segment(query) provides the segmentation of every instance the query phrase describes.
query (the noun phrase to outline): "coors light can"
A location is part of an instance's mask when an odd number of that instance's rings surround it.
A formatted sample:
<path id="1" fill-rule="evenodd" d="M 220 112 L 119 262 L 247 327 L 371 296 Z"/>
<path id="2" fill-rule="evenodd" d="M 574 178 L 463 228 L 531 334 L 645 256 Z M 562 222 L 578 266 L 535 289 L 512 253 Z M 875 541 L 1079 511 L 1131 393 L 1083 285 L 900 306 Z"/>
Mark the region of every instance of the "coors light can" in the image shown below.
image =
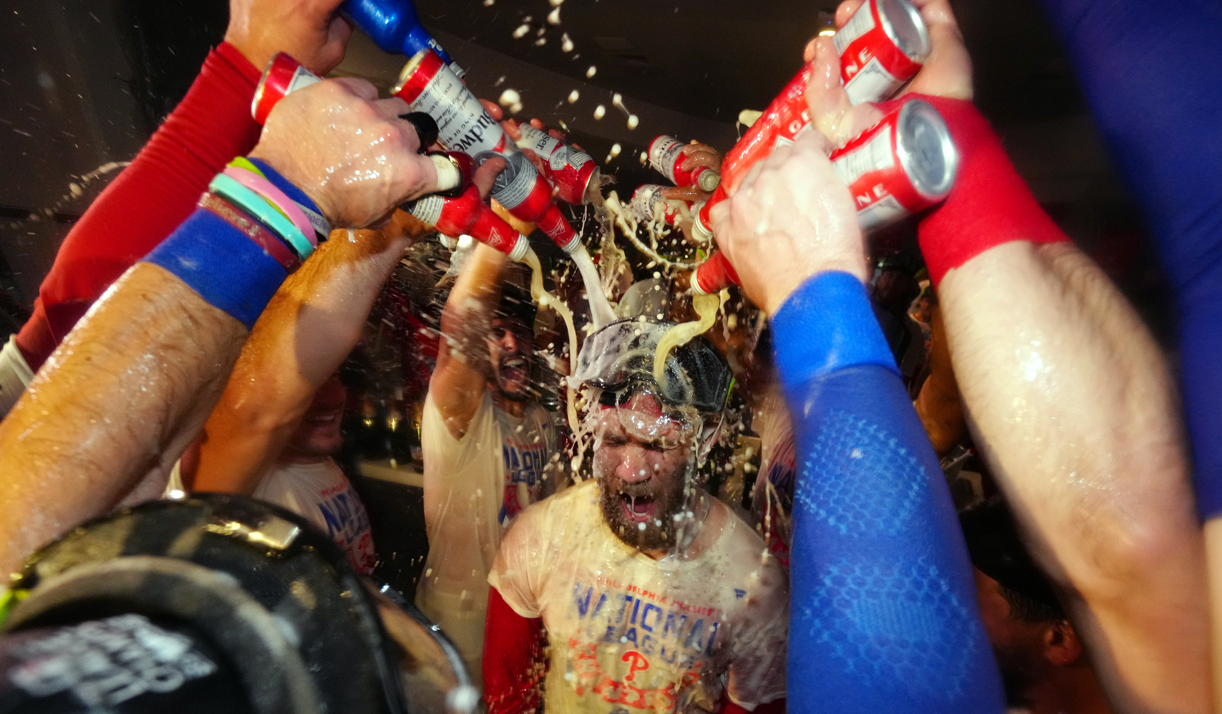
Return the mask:
<path id="1" fill-rule="evenodd" d="M 548 184 L 468 89 L 435 52 L 424 49 L 413 57 L 403 69 L 392 93 L 406 101 L 413 110 L 427 113 L 435 119 L 439 129 L 439 141 L 448 148 L 470 154 L 478 165 L 493 157 L 503 158 L 508 166 L 497 176 L 491 195 L 519 220 L 534 223 L 567 253 L 580 246 L 580 239 L 552 202 Z"/>
<path id="2" fill-rule="evenodd" d="M 695 186 L 705 191 L 713 191 L 722 180 L 718 172 L 704 166 L 699 166 L 689 172 L 681 168 L 685 157 L 683 151 L 687 145 L 667 135 L 659 135 L 652 140 L 647 154 L 651 166 L 669 179 L 677 186 Z"/>
<path id="3" fill-rule="evenodd" d="M 930 52 L 931 46 L 927 29 L 917 9 L 908 0 L 867 0 L 832 38 L 841 60 L 841 78 L 851 103 L 875 102 L 888 98 L 919 70 Z"/>
<path id="4" fill-rule="evenodd" d="M 545 131 L 538 130 L 529 124 L 521 124 L 519 128 L 521 137 L 516 144 L 521 148 L 528 148 L 535 152 L 543 162 L 546 178 L 555 187 L 557 196 L 566 203 L 580 205 L 590 201 L 589 189 L 593 185 L 596 191 L 600 183 L 595 178 L 601 172 L 591 156 L 569 146 L 553 137 Z"/>

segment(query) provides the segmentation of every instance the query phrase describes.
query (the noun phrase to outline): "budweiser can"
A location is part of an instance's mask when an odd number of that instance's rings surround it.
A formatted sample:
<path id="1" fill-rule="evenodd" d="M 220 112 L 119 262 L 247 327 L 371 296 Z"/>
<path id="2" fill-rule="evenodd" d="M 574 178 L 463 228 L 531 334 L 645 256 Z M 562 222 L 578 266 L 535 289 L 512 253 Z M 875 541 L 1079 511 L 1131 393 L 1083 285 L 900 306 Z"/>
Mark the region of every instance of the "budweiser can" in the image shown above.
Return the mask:
<path id="1" fill-rule="evenodd" d="M 460 80 L 432 50 L 422 50 L 405 65 L 391 93 L 405 100 L 414 111 L 421 111 L 433 117 L 438 125 L 440 142 L 449 149 L 472 155 L 477 166 L 494 157 L 503 158 L 508 166 L 497 176 L 491 195 L 519 220 L 534 223 L 566 251 L 570 252 L 580 245 L 579 237 L 551 202 L 550 187 L 527 159 Z"/>
<path id="2" fill-rule="evenodd" d="M 933 105 L 913 98 L 882 119 L 873 127 L 830 156 L 834 168 L 850 189 L 863 230 L 868 231 L 896 221 L 937 203 L 945 198 L 953 185 L 958 165 L 958 155 L 945 122 Z"/>
<path id="3" fill-rule="evenodd" d="M 318 82 L 320 78 L 312 73 L 286 53 L 278 52 L 269 61 L 259 82 L 252 103 L 252 116 L 259 125 L 264 124 L 273 107 L 285 96 L 291 92 Z"/>
<path id="4" fill-rule="evenodd" d="M 715 294 L 724 288 L 734 285 L 740 284 L 738 275 L 724 254 L 719 251 L 713 254 L 691 274 L 691 288 L 695 294 Z"/>
<path id="5" fill-rule="evenodd" d="M 598 183 L 595 178 L 600 172 L 592 157 L 559 141 L 545 131 L 538 130 L 528 124 L 520 124 L 520 138 L 517 142 L 518 147 L 532 150 L 539 156 L 544 165 L 544 172 L 547 179 L 555 188 L 557 196 L 567 203 L 577 206 L 590 201 L 589 191 L 592 184 L 597 191 Z"/>
<path id="6" fill-rule="evenodd" d="M 867 0 L 832 39 L 841 58 L 841 78 L 851 103 L 876 102 L 889 97 L 918 72 L 930 52 L 931 46 L 927 29 L 917 9 L 908 0 Z"/>
<path id="7" fill-rule="evenodd" d="M 670 180 L 677 186 L 696 186 L 705 191 L 713 191 L 721 181 L 720 173 L 707 167 L 699 166 L 689 173 L 681 168 L 684 159 L 683 148 L 688 145 L 666 135 L 659 135 L 653 139 L 649 147 L 648 156 L 651 166 Z"/>
<path id="8" fill-rule="evenodd" d="M 958 154 L 944 120 L 933 106 L 921 100 L 911 99 L 883 118 L 873 127 L 830 156 L 834 168 L 851 192 L 862 229 L 867 232 L 892 223 L 944 200 L 953 185 L 958 165 Z M 692 286 L 695 291 L 712 292 L 729 285 L 725 281 L 738 282 L 733 273 L 718 263 L 705 267 L 714 261 L 710 258 L 693 273 Z M 697 215 L 697 223 L 708 227 L 708 214 L 706 206 Z"/>
<path id="9" fill-rule="evenodd" d="M 422 222 L 435 228 L 443 234 L 457 236 L 466 234 L 506 254 L 515 261 L 520 261 L 530 247 L 527 239 L 511 227 L 482 202 L 477 189 L 472 185 L 461 196 L 450 198 L 434 195 L 426 196 L 403 205 L 402 208 Z"/>
<path id="10" fill-rule="evenodd" d="M 640 220 L 651 221 L 660 219 L 669 225 L 674 226 L 680 217 L 680 211 L 677 205 L 682 201 L 670 201 L 663 196 L 664 186 L 649 184 L 645 184 L 638 187 L 632 197 L 630 205 L 633 211 Z"/>

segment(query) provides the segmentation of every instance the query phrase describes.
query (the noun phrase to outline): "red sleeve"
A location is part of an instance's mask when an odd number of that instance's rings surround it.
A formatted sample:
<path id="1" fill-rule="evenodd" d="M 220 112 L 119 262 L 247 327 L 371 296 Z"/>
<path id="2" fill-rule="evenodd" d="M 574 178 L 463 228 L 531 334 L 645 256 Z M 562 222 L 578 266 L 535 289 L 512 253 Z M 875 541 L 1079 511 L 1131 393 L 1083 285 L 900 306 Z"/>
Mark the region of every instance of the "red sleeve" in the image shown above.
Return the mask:
<path id="1" fill-rule="evenodd" d="M 518 714 L 538 711 L 541 701 L 542 683 L 547 667 L 544 649 L 546 642 L 546 632 L 541 618 L 525 618 L 514 611 L 505 601 L 495 587 L 490 587 L 486 621 L 483 660 L 484 698 L 489 714 Z"/>
<path id="2" fill-rule="evenodd" d="M 126 269 L 138 261 L 188 217 L 210 180 L 235 156 L 247 154 L 259 138 L 259 126 L 251 119 L 250 104 L 261 73 L 239 51 L 224 42 L 207 56 L 200 74 L 184 98 L 128 167 L 113 180 L 70 231 L 40 289 L 34 312 L 16 339 L 31 368 L 36 371 L 93 303 Z"/>

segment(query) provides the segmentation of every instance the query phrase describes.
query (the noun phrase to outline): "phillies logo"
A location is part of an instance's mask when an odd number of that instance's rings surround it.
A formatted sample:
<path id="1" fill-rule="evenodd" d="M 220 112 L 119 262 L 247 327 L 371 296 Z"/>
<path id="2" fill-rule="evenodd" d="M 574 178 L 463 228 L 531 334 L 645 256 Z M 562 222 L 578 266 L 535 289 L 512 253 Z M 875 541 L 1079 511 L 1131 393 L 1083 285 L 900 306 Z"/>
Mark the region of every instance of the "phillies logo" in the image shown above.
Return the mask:
<path id="1" fill-rule="evenodd" d="M 629 664 L 629 670 L 627 675 L 624 679 L 625 682 L 630 682 L 634 680 L 635 673 L 649 668 L 649 663 L 647 657 L 636 651 L 628 651 L 621 657 L 621 661 Z"/>

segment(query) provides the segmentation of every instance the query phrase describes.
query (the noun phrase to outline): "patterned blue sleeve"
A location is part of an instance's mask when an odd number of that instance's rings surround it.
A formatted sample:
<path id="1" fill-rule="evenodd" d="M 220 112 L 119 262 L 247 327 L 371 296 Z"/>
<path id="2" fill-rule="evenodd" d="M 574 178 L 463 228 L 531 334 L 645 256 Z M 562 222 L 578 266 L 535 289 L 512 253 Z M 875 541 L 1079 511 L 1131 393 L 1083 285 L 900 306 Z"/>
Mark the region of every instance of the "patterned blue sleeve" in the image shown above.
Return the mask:
<path id="1" fill-rule="evenodd" d="M 1222 4 L 1215 0 L 1182 0 L 1153 7 L 1135 0 L 1043 0 L 1044 6 L 1069 51 L 1095 121 L 1142 209 L 1156 240 L 1178 305 L 1183 396 L 1192 446 L 1199 509 L 1206 519 L 1222 515 L 1222 120 L 1222 80 Z"/>
<path id="2" fill-rule="evenodd" d="M 844 273 L 823 273 L 801 286 L 772 320 L 778 363 L 794 425 L 799 464 L 793 514 L 788 702 L 805 712 L 914 714 L 1004 712 L 1001 684 L 978 611 L 973 576 L 950 496 L 937 460 L 903 386 L 860 281 Z"/>

